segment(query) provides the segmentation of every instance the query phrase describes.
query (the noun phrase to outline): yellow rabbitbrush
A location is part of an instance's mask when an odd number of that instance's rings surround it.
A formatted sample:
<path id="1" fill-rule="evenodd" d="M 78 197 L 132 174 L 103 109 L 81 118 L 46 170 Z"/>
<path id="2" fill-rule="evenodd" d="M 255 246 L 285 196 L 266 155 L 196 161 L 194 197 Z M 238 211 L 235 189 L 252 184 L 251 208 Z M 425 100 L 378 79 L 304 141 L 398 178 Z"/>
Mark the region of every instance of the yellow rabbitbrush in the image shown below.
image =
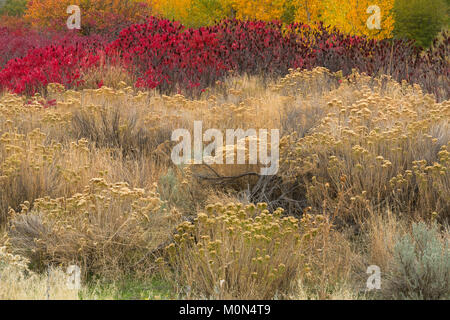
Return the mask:
<path id="1" fill-rule="evenodd" d="M 193 222 L 185 222 L 178 227 L 172 244 L 166 247 L 169 265 L 165 265 L 163 257 L 158 260 L 164 268 L 171 267 L 175 269 L 169 275 L 175 277 L 175 283 L 183 283 L 190 288 L 191 292 L 183 292 L 194 297 L 203 295 L 207 298 L 224 299 L 271 299 L 278 295 L 288 294 L 300 272 L 305 271 L 306 267 L 303 260 L 302 249 L 307 249 L 316 236 L 330 227 L 325 217 L 318 215 L 314 216 L 306 215 L 300 220 L 293 217 L 283 216 L 283 209 L 278 209 L 270 214 L 265 203 L 244 205 L 240 203 L 230 203 L 226 205 L 218 203 L 206 206 L 206 211 L 199 213 Z"/>
<path id="2" fill-rule="evenodd" d="M 167 231 L 172 229 L 178 213 L 163 208 L 163 203 L 156 192 L 137 188 L 130 188 L 127 183 L 109 183 L 100 177 L 91 180 L 82 193 L 78 193 L 68 198 L 51 199 L 48 197 L 35 200 L 32 209 L 29 204 L 23 204 L 20 212 L 10 211 L 11 220 L 8 237 L 14 252 L 29 257 L 35 268 L 40 268 L 53 264 L 66 266 L 74 264 L 80 267 L 84 275 L 101 273 L 105 277 L 115 280 L 118 276 L 134 271 L 145 271 L 150 267 L 152 262 L 147 256 L 148 252 L 158 247 L 158 245 L 166 240 Z"/>

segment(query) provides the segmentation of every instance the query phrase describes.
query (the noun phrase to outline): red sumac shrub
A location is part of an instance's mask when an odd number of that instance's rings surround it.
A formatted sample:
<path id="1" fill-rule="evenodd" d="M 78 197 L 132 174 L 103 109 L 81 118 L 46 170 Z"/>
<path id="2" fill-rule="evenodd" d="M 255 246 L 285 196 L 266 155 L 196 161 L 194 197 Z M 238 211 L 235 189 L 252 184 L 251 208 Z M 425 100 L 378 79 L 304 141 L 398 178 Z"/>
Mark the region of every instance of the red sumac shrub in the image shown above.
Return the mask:
<path id="1" fill-rule="evenodd" d="M 25 93 L 31 95 L 37 91 L 44 88 L 50 83 L 60 83 L 68 87 L 75 87 L 81 84 L 81 72 L 99 64 L 100 56 L 98 51 L 102 44 L 91 38 L 83 38 L 76 42 L 73 37 L 71 41 L 63 41 L 59 44 L 47 46 L 47 47 L 31 49 L 24 57 L 11 59 L 0 72 L 0 87 L 8 89 L 16 93 Z"/>

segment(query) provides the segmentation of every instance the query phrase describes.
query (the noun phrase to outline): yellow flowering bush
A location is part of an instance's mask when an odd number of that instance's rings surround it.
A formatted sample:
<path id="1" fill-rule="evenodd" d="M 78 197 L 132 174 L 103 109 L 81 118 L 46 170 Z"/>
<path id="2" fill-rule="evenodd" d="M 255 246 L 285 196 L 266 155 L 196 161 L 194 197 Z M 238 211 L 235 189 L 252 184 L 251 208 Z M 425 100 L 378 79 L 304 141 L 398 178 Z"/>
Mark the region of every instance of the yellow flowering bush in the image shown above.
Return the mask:
<path id="1" fill-rule="evenodd" d="M 52 179 L 56 179 L 57 171 L 54 164 L 61 152 L 62 145 L 54 142 L 47 145 L 44 142 L 47 136 L 37 128 L 26 135 L 18 133 L 15 129 L 4 133 L 0 136 L 0 186 L 2 190 L 0 193 L 0 207 L 2 211 L 0 218 L 4 222 L 6 212 L 9 206 L 17 206 L 24 200 L 30 201 L 51 189 Z"/>

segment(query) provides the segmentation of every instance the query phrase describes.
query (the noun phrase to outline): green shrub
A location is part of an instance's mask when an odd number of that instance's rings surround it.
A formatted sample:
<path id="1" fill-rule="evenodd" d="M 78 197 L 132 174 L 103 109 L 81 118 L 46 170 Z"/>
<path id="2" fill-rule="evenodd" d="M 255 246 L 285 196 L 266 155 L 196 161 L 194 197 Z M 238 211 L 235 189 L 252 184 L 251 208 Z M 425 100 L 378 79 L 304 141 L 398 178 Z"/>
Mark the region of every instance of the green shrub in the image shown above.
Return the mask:
<path id="1" fill-rule="evenodd" d="M 400 38 L 407 38 L 416 40 L 417 44 L 423 47 L 428 47 L 437 35 L 448 22 L 448 6 L 449 1 L 445 0 L 396 0 L 394 7 L 395 26 L 394 33 L 395 37 Z"/>
<path id="2" fill-rule="evenodd" d="M 423 299 L 430 300 L 450 298 L 450 249 L 448 239 L 442 239 L 436 226 L 428 227 L 423 223 L 413 225 L 412 235 L 405 235 L 396 243 L 394 251 L 394 271 L 388 285 L 388 290 L 390 297 L 404 299 Z"/>
<path id="3" fill-rule="evenodd" d="M 195 209 L 195 205 L 193 196 L 189 187 L 186 180 L 180 180 L 184 178 L 181 174 L 177 174 L 172 168 L 169 168 L 167 173 L 161 176 L 158 182 L 158 192 L 161 198 L 164 202 L 164 206 L 175 207 L 185 213 Z"/>
<path id="4" fill-rule="evenodd" d="M 21 16 L 25 13 L 27 6 L 28 0 L 0 0 L 0 16 L 2 15 L 17 16 Z"/>

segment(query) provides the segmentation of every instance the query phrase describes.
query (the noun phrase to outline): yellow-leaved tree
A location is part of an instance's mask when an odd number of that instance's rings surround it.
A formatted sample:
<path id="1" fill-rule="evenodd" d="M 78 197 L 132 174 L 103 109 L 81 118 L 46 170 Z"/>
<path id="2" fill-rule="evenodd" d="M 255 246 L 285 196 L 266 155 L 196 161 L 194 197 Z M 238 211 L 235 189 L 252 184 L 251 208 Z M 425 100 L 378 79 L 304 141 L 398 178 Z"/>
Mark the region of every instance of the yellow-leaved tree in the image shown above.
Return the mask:
<path id="1" fill-rule="evenodd" d="M 152 0 L 152 6 L 154 11 L 159 14 L 168 19 L 173 20 L 179 21 L 185 24 L 190 24 L 187 23 L 189 16 L 189 9 L 191 5 L 193 0 Z"/>
<path id="2" fill-rule="evenodd" d="M 301 0 L 152 0 L 152 6 L 157 13 L 166 18 L 177 20 L 190 27 L 195 26 L 208 25 L 214 23 L 215 21 L 227 18 L 235 18 L 243 20 L 260 20 L 267 21 L 280 20 L 288 23 L 294 21 L 297 13 L 297 3 Z M 310 2 L 319 0 L 306 0 Z"/>
<path id="3" fill-rule="evenodd" d="M 269 21 L 278 20 L 289 23 L 294 21 L 309 24 L 322 21 L 327 25 L 334 26 L 346 33 L 366 36 L 379 39 L 392 37 L 394 25 L 393 10 L 394 0 L 147 0 L 152 2 L 152 6 L 156 12 L 166 18 L 177 20 L 188 26 L 195 26 L 208 25 L 225 18 L 233 18 Z"/>
<path id="4" fill-rule="evenodd" d="M 346 33 L 357 35 L 365 35 L 371 38 L 380 39 L 391 38 L 393 33 L 394 25 L 393 8 L 395 0 L 322 0 L 323 8 L 321 16 L 321 20 L 326 24 L 334 26 Z"/>
<path id="5" fill-rule="evenodd" d="M 236 12 L 233 6 L 233 0 L 191 0 L 186 11 L 187 17 L 181 22 L 185 25 L 191 27 L 196 27 L 214 24 L 217 21 L 229 18 L 235 17 Z"/>
<path id="6" fill-rule="evenodd" d="M 294 5 L 296 8 L 295 20 L 298 22 L 309 24 L 309 23 L 318 22 L 324 9 L 323 2 L 322 0 L 294 0 Z"/>
<path id="7" fill-rule="evenodd" d="M 285 4 L 286 0 L 234 0 L 232 5 L 236 12 L 236 18 L 241 19 L 253 19 L 266 21 L 277 20 L 281 20 L 284 12 Z"/>

